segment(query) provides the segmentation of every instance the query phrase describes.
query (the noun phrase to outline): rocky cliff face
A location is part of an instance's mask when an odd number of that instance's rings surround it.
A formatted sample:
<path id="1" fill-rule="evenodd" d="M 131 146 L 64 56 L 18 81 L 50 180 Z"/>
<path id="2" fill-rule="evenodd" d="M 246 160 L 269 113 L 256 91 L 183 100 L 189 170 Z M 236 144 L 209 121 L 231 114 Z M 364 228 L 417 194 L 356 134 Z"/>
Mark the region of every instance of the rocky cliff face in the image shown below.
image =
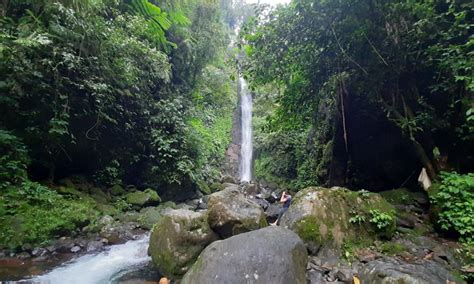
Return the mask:
<path id="1" fill-rule="evenodd" d="M 238 103 L 234 111 L 232 133 L 232 140 L 226 151 L 226 160 L 224 164 L 224 174 L 229 175 L 235 177 L 239 177 L 239 169 L 241 149 L 241 139 L 242 135 L 241 124 L 241 104 L 240 97 L 239 95 Z"/>

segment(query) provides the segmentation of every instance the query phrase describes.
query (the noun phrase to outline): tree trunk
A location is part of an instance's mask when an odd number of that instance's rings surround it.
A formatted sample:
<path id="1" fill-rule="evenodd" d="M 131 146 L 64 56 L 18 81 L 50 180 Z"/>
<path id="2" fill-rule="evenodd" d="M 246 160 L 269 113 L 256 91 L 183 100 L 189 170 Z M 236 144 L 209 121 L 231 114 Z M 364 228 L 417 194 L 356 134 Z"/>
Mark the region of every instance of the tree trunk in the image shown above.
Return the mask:
<path id="1" fill-rule="evenodd" d="M 429 158 L 425 150 L 421 144 L 417 141 L 413 139 L 412 141 L 417 155 L 420 161 L 425 168 L 427 172 L 428 175 L 432 180 L 436 178 L 437 174 L 437 172 L 432 162 Z"/>

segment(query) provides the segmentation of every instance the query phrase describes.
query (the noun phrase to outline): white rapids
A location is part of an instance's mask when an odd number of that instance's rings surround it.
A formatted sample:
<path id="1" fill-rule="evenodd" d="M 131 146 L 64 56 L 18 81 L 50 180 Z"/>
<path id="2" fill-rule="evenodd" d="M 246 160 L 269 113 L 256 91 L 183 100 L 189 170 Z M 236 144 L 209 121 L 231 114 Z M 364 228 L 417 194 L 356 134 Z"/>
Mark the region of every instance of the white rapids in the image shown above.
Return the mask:
<path id="1" fill-rule="evenodd" d="M 147 251 L 149 240 L 149 235 L 147 234 L 136 240 L 132 240 L 123 244 L 110 246 L 106 251 L 96 254 L 82 256 L 67 263 L 59 267 L 44 275 L 33 278 L 26 281 L 28 283 L 67 284 L 100 284 L 111 283 L 114 277 L 118 277 L 123 273 L 135 267 L 145 265 L 152 259 L 147 255 Z"/>

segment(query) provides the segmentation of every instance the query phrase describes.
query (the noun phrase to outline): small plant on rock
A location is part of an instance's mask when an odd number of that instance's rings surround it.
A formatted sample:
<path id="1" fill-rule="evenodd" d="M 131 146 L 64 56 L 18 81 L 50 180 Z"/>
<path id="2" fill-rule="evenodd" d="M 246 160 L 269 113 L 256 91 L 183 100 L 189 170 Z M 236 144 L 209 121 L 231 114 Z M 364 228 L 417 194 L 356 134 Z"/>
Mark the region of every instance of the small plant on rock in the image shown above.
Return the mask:
<path id="1" fill-rule="evenodd" d="M 349 217 L 349 222 L 352 224 L 359 224 L 359 225 L 365 222 L 366 221 L 366 217 L 363 215 L 361 215 L 353 211 L 350 213 L 353 215 L 350 219 Z"/>
<path id="2" fill-rule="evenodd" d="M 376 209 L 373 209 L 369 211 L 371 217 L 369 221 L 369 222 L 375 225 L 379 230 L 383 230 L 389 227 L 392 223 L 394 218 L 393 215 L 391 215 L 387 213 L 382 212 Z"/>

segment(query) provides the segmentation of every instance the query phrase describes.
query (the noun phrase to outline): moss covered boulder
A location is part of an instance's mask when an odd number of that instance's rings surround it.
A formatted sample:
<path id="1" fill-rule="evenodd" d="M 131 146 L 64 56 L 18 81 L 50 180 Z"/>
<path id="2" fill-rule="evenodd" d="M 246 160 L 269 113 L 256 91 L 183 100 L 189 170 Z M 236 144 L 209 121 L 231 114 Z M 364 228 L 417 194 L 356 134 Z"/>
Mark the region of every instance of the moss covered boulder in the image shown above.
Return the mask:
<path id="1" fill-rule="evenodd" d="M 114 196 L 120 196 L 125 194 L 126 192 L 122 186 L 118 184 L 117 184 L 115 185 L 114 185 L 110 188 L 109 189 L 110 194 Z"/>
<path id="2" fill-rule="evenodd" d="M 145 206 L 156 205 L 160 202 L 161 202 L 161 199 L 157 192 L 151 189 L 147 189 L 144 191 L 137 191 L 126 194 L 126 202 L 130 204 L 134 207 L 136 208 L 140 208 Z"/>
<path id="3" fill-rule="evenodd" d="M 339 249 L 345 244 L 363 241 L 368 242 L 380 237 L 389 239 L 395 231 L 395 209 L 378 194 L 365 191 L 356 192 L 340 187 L 327 188 L 317 187 L 310 187 L 300 191 L 294 196 L 292 204 L 289 209 L 282 217 L 281 226 L 288 227 L 297 233 L 305 242 L 312 253 L 320 251 L 321 247 L 328 247 Z"/>
<path id="4" fill-rule="evenodd" d="M 162 216 L 152 230 L 148 252 L 151 257 L 154 264 L 163 275 L 174 277 L 178 277 L 184 274 L 194 262 L 203 249 L 212 242 L 218 239 L 218 236 L 212 231 L 207 222 L 206 214 L 183 209 L 168 211 Z"/>
<path id="5" fill-rule="evenodd" d="M 268 226 L 264 212 L 258 204 L 247 199 L 245 197 L 239 190 L 232 188 L 227 188 L 219 192 L 213 194 L 209 197 L 208 206 L 208 221 L 211 228 L 215 231 L 223 238 L 227 238 L 234 235 L 254 230 Z"/>
<path id="6" fill-rule="evenodd" d="M 154 225 L 158 222 L 165 213 L 170 211 L 176 208 L 176 204 L 173 202 L 168 201 L 168 202 L 163 203 L 158 206 L 154 207 L 148 207 L 141 209 L 139 215 L 138 220 L 137 220 L 140 225 L 141 228 L 148 229 L 148 230 L 152 229 Z"/>

